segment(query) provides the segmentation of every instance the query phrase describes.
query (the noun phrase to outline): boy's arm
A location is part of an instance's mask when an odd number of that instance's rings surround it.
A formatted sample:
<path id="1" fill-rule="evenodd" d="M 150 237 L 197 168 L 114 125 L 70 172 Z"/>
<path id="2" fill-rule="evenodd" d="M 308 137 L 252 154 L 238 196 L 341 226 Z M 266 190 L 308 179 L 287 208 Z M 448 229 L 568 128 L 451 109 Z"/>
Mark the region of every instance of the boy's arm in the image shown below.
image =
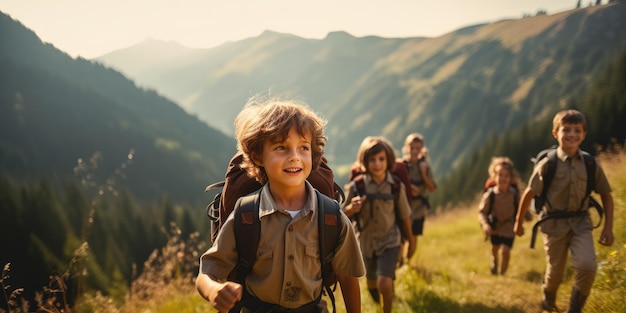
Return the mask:
<path id="1" fill-rule="evenodd" d="M 486 236 L 492 235 L 491 234 L 492 230 L 488 222 L 487 216 L 487 212 L 490 210 L 489 206 L 489 202 L 490 192 L 488 191 L 484 193 L 483 192 L 479 205 L 478 220 L 481 227 Z"/>
<path id="2" fill-rule="evenodd" d="M 432 192 L 436 189 L 436 185 L 433 180 L 432 181 L 430 177 L 428 174 L 428 163 L 424 161 L 425 162 L 420 162 L 420 172 L 424 183 L 428 190 Z"/>
<path id="3" fill-rule="evenodd" d="M 601 199 L 604 209 L 605 217 L 605 221 L 603 230 L 599 239 L 599 243 L 606 246 L 611 246 L 614 240 L 613 227 L 614 205 L 612 195 L 608 193 L 601 194 Z"/>
<path id="4" fill-rule="evenodd" d="M 196 280 L 196 288 L 201 296 L 212 304 L 212 306 L 220 312 L 227 312 L 234 307 L 236 303 L 242 299 L 242 286 L 239 284 L 234 282 L 228 281 L 224 283 L 220 283 L 212 279 L 207 274 L 199 273 Z"/>
<path id="5" fill-rule="evenodd" d="M 518 206 L 518 210 L 514 227 L 514 232 L 519 236 L 524 235 L 524 230 L 523 223 L 531 201 L 535 195 L 535 194 L 530 187 L 527 187 L 524 192 L 521 198 Z"/>
<path id="6" fill-rule="evenodd" d="M 410 259 L 413 255 L 415 251 L 416 245 L 416 238 L 412 234 L 411 219 L 412 218 L 408 217 L 403 219 L 403 223 L 402 223 L 404 230 L 405 233 L 408 234 L 408 240 L 409 244 L 407 254 L 407 259 Z"/>
<path id="7" fill-rule="evenodd" d="M 346 313 L 361 313 L 361 299 L 359 282 L 357 277 L 351 276 L 343 276 L 337 275 L 337 279 L 340 285 L 346 308 Z"/>

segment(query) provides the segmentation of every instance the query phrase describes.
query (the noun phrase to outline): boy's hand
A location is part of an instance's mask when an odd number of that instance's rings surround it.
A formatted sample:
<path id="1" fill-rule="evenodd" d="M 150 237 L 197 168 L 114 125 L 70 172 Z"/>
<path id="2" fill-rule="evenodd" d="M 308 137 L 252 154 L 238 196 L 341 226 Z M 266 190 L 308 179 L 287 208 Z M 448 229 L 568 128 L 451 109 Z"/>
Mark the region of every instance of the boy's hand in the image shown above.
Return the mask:
<path id="1" fill-rule="evenodd" d="M 234 282 L 228 281 L 221 285 L 221 287 L 214 289 L 209 296 L 209 299 L 213 307 L 220 312 L 225 313 L 234 307 L 236 303 L 242 299 L 242 285 Z"/>
<path id="2" fill-rule="evenodd" d="M 521 222 L 516 221 L 514 227 L 514 232 L 519 236 L 523 236 L 524 234 L 524 230 L 523 223 Z"/>
<path id="3" fill-rule="evenodd" d="M 484 227 L 483 225 L 483 232 L 484 232 L 486 236 L 490 236 L 492 232 L 492 230 L 490 226 L 489 225 L 485 225 Z"/>
<path id="4" fill-rule="evenodd" d="M 351 210 L 353 214 L 359 213 L 361 210 L 362 206 L 366 199 L 366 196 L 356 196 L 351 199 Z"/>
<path id="5" fill-rule="evenodd" d="M 408 244 L 407 256 L 407 260 L 410 260 L 414 253 L 415 253 L 416 247 L 416 240 L 414 236 L 410 235 L 408 240 L 409 246 Z"/>
<path id="6" fill-rule="evenodd" d="M 607 246 L 611 246 L 614 240 L 614 236 L 612 230 L 610 229 L 605 228 L 602 232 L 602 233 L 598 241 L 601 245 Z"/>
<path id="7" fill-rule="evenodd" d="M 410 187 L 410 195 L 411 197 L 415 197 L 419 195 L 420 194 L 420 190 L 419 187 L 413 184 L 411 184 Z"/>

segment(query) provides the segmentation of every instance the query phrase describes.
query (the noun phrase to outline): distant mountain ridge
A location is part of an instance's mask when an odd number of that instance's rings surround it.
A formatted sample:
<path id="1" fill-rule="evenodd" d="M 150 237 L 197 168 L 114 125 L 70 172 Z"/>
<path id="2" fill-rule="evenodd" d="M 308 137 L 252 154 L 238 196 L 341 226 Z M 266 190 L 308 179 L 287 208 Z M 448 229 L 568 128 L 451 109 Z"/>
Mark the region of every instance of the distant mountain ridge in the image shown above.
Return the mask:
<path id="1" fill-rule="evenodd" d="M 268 31 L 256 37 L 204 50 L 191 50 L 188 59 L 176 58 L 153 66 L 149 71 L 129 73 L 137 81 L 157 89 L 206 122 L 226 132 L 232 132 L 232 120 L 247 98 L 260 92 L 284 93 L 302 98 L 328 119 L 329 142 L 326 150 L 331 164 L 340 169 L 353 161 L 359 143 L 367 135 L 385 135 L 399 149 L 405 136 L 412 132 L 424 133 L 436 172 L 443 176 L 470 156 L 474 149 L 484 144 L 491 135 L 517 129 L 526 122 L 543 118 L 556 108 L 565 106 L 567 99 L 584 93 L 593 77 L 626 47 L 626 5 L 621 2 L 572 10 L 551 15 L 542 15 L 469 26 L 436 38 L 415 38 L 389 39 L 373 37 L 356 38 L 346 33 L 332 33 L 322 40 L 312 40 Z M 97 60 L 115 67 L 124 68 L 122 63 L 112 62 L 107 54 Z M 118 57 L 135 49 L 115 51 Z"/>
<path id="2" fill-rule="evenodd" d="M 31 31 L 5 14 L 0 15 L 0 172 L 22 179 L 52 179 L 64 181 L 73 176 L 72 170 L 78 159 L 88 160 L 97 151 L 104 157 L 98 169 L 101 182 L 126 160 L 129 153 L 134 153 L 132 164 L 123 171 L 126 179 L 117 183 L 127 187 L 139 198 L 145 201 L 154 201 L 168 194 L 176 201 L 196 204 L 205 202 L 204 185 L 223 178 L 224 169 L 235 149 L 234 140 L 186 113 L 177 105 L 151 90 L 141 89 L 118 72 L 82 58 L 73 59 L 49 44 L 45 44 Z"/>

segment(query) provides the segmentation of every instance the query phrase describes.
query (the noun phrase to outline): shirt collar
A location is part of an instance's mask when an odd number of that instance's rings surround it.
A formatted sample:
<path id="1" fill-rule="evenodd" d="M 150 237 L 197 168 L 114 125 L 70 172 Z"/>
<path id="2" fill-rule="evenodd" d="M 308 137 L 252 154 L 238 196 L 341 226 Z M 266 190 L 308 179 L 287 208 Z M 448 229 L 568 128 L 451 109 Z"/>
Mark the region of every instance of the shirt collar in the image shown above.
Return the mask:
<path id="1" fill-rule="evenodd" d="M 569 157 L 559 146 L 556 151 L 557 153 L 557 158 L 562 161 L 565 162 L 568 158 Z M 583 157 L 582 152 L 579 148 L 577 152 L 572 158 L 575 159 L 582 159 Z"/>
<path id="2" fill-rule="evenodd" d="M 260 218 L 274 213 L 284 211 L 284 210 L 279 208 L 279 207 L 275 202 L 271 194 L 269 187 L 269 183 L 266 183 L 262 188 L 260 195 L 260 199 L 259 216 Z M 315 195 L 315 190 L 309 182 L 305 180 L 305 185 L 307 198 L 301 211 L 305 216 L 309 216 L 312 211 L 317 207 L 317 198 Z"/>

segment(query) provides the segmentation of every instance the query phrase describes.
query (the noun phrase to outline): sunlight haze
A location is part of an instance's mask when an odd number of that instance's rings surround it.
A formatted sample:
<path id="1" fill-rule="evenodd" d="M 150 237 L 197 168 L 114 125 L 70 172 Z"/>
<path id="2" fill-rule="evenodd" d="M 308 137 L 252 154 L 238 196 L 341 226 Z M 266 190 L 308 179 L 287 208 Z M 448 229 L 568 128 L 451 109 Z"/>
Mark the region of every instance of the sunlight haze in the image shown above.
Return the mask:
<path id="1" fill-rule="evenodd" d="M 0 0 L 0 11 L 16 19 L 36 33 L 42 40 L 75 57 L 94 58 L 116 50 L 126 48 L 149 38 L 167 41 L 175 41 L 189 48 L 210 48 L 228 41 L 234 41 L 257 36 L 266 30 L 293 34 L 305 38 L 322 39 L 330 31 L 345 31 L 356 37 L 372 35 L 384 37 L 436 37 L 466 26 L 482 23 L 487 23 L 509 18 L 521 18 L 524 14 L 535 15 L 539 9 L 551 14 L 573 9 L 577 0 L 552 0 L 548 1 L 530 0 L 476 0 L 423 1 L 411 0 L 370 1 L 342 0 L 295 1 L 281 0 L 249 1 L 169 0 L 97 1 L 93 0 L 71 1 Z"/>

